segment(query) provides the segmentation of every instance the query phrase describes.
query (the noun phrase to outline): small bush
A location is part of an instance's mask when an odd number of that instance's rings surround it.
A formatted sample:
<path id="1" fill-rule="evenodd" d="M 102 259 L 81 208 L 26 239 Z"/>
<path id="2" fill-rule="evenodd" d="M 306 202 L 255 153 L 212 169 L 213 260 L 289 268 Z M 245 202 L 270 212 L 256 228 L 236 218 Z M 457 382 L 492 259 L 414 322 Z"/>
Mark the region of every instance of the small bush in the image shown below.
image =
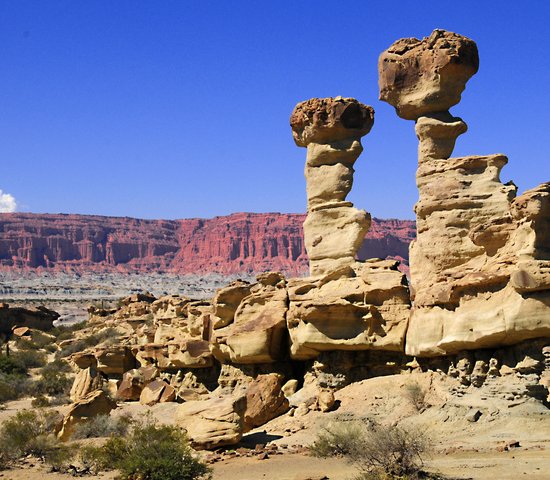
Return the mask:
<path id="1" fill-rule="evenodd" d="M 17 359 L 12 355 L 8 356 L 4 355 L 0 355 L 0 373 L 9 375 L 16 374 L 23 375 L 27 373 L 27 368 Z"/>
<path id="2" fill-rule="evenodd" d="M 56 412 L 47 412 L 43 411 L 39 413 L 28 410 L 19 411 L 14 417 L 4 421 L 0 429 L 0 449 L 1 455 L 0 462 L 5 466 L 14 461 L 25 456 L 30 455 L 40 458 L 55 468 L 60 468 L 68 462 L 73 455 L 72 449 L 60 443 L 52 432 L 55 424 L 60 420 Z"/>
<path id="3" fill-rule="evenodd" d="M 343 456 L 359 470 L 361 479 L 385 480 L 406 478 L 410 480 L 416 479 L 422 474 L 423 456 L 428 451 L 429 445 L 427 438 L 422 432 L 397 426 L 393 427 L 382 426 L 376 423 L 368 429 L 362 424 L 354 422 L 335 423 L 324 428 L 310 448 L 313 455 L 318 457 Z M 424 475 L 423 478 L 431 478 Z"/>
<path id="4" fill-rule="evenodd" d="M 45 365 L 41 370 L 41 374 L 49 373 L 54 372 L 66 373 L 71 372 L 71 368 L 67 361 L 62 359 L 55 359 L 55 360 Z"/>
<path id="5" fill-rule="evenodd" d="M 65 358 L 72 354 L 83 351 L 89 347 L 96 346 L 105 342 L 112 344 L 117 342 L 120 336 L 119 332 L 115 329 L 111 327 L 108 327 L 96 333 L 77 340 L 65 346 L 55 354 L 57 358 Z"/>
<path id="6" fill-rule="evenodd" d="M 63 325 L 56 327 L 49 331 L 49 333 L 56 337 L 56 341 L 58 342 L 72 338 L 74 336 L 74 332 L 84 329 L 88 326 L 87 321 L 83 321 L 78 323 L 67 326 Z"/>
<path id="7" fill-rule="evenodd" d="M 136 425 L 128 438 L 112 437 L 101 447 L 87 447 L 81 450 L 81 456 L 84 464 L 94 469 L 119 469 L 121 477 L 128 480 L 138 478 L 145 480 L 184 480 L 207 479 L 211 478 L 210 469 L 193 456 L 184 433 L 173 426 L 157 425 L 149 421 Z"/>
<path id="8" fill-rule="evenodd" d="M 108 415 L 98 415 L 83 423 L 76 425 L 72 438 L 73 439 L 80 439 L 104 437 L 119 436 L 125 436 L 127 433 L 132 422 L 132 418 L 128 416 L 113 417 Z"/>
<path id="9" fill-rule="evenodd" d="M 310 451 L 314 456 L 322 458 L 333 456 L 353 456 L 356 450 L 362 445 L 365 440 L 366 432 L 366 426 L 361 422 L 357 421 L 355 422 L 337 422 L 331 423 L 322 429 L 322 431 L 318 434 L 314 444 L 310 446 Z"/>
<path id="10" fill-rule="evenodd" d="M 417 383 L 413 382 L 405 386 L 406 398 L 410 401 L 417 411 L 422 411 L 427 408 L 426 397 L 427 391 Z"/>
<path id="11" fill-rule="evenodd" d="M 24 375 L 14 374 L 7 375 L 0 372 L 0 403 L 3 402 L 17 399 L 24 395 L 27 395 L 32 388 L 32 381 Z"/>
<path id="12" fill-rule="evenodd" d="M 41 373 L 41 377 L 35 381 L 32 391 L 33 395 L 65 395 L 69 393 L 72 382 L 65 373 L 49 369 Z"/>
<path id="13" fill-rule="evenodd" d="M 32 400 L 31 405 L 32 407 L 37 408 L 43 408 L 49 406 L 50 406 L 50 402 L 48 398 L 46 396 L 42 395 L 38 395 L 37 397 Z"/>
<path id="14" fill-rule="evenodd" d="M 46 357 L 44 353 L 33 350 L 19 350 L 16 352 L 12 353 L 12 357 L 18 362 L 25 367 L 25 369 L 42 367 L 47 363 Z"/>
<path id="15" fill-rule="evenodd" d="M 47 334 L 38 330 L 33 330 L 30 338 L 24 337 L 18 337 L 16 340 L 16 344 L 19 349 L 26 350 L 37 350 L 44 349 L 49 346 L 52 346 L 55 341 L 55 337 Z"/>

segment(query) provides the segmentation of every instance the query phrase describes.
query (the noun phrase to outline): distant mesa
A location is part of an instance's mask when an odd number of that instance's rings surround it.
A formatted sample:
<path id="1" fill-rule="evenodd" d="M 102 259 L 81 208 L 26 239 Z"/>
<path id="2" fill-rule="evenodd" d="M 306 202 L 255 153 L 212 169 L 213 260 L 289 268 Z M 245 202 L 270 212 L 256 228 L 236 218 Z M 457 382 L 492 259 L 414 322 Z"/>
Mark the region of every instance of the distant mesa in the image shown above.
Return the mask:
<path id="1" fill-rule="evenodd" d="M 35 270 L 106 273 L 115 272 L 148 273 L 155 272 L 180 274 L 214 272 L 226 274 L 275 270 L 299 276 L 308 271 L 308 258 L 305 250 L 302 225 L 306 215 L 274 213 L 239 213 L 207 219 L 158 220 L 65 214 L 1 213 L 0 218 L 0 270 Z M 398 258 L 406 263 L 408 258 L 408 246 L 416 234 L 414 221 L 373 219 L 371 227 L 358 252 L 358 258 L 387 257 Z"/>

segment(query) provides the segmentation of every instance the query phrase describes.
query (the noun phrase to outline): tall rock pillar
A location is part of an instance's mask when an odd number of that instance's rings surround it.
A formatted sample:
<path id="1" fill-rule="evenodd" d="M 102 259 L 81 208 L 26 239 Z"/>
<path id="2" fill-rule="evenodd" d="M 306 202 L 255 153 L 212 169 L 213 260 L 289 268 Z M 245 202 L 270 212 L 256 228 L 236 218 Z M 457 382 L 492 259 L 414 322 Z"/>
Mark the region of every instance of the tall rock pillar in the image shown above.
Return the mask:
<path id="1" fill-rule="evenodd" d="M 295 107 L 290 119 L 294 140 L 298 146 L 307 147 L 305 173 L 307 188 L 307 216 L 304 226 L 304 240 L 310 263 L 310 275 L 320 275 L 339 267 L 352 264 L 355 260 L 355 254 L 361 245 L 370 225 L 370 215 L 363 210 L 356 209 L 346 198 L 352 187 L 354 170 L 353 165 L 362 151 L 361 138 L 369 132 L 374 122 L 374 110 L 352 98 L 335 97 L 322 99 L 314 98 L 300 103 Z"/>
<path id="2" fill-rule="evenodd" d="M 392 105 L 401 118 L 415 121 L 419 143 L 416 181 L 420 197 L 415 207 L 417 222 L 417 238 L 410 246 L 410 267 L 414 304 L 406 340 L 406 352 L 412 355 L 429 356 L 455 353 L 461 350 L 494 347 L 550 334 L 550 294 L 549 255 L 533 245 L 542 243 L 548 237 L 546 216 L 550 205 L 549 186 L 544 185 L 517 198 L 514 183 L 502 184 L 499 177 L 507 158 L 501 154 L 451 158 L 456 139 L 467 130 L 466 124 L 449 113 L 449 109 L 459 102 L 468 79 L 477 72 L 479 63 L 477 47 L 474 41 L 460 35 L 442 30 L 435 30 L 430 36 L 421 40 L 410 38 L 398 40 L 381 54 L 379 61 L 380 99 Z M 527 284 L 535 286 L 529 293 L 522 287 Z M 528 211 L 535 212 L 536 221 L 529 217 Z"/>

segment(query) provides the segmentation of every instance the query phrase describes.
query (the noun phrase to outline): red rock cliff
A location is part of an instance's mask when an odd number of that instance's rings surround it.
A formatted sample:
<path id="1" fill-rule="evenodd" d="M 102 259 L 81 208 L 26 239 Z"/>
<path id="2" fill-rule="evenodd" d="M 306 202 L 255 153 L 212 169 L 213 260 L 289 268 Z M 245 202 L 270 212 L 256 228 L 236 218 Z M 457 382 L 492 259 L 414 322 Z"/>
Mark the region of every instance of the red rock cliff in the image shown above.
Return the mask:
<path id="1" fill-rule="evenodd" d="M 83 272 L 87 271 L 104 272 L 166 272 L 189 273 L 213 271 L 223 273 L 280 270 L 295 274 L 307 271 L 307 256 L 304 248 L 302 226 L 304 215 L 272 213 L 264 214 L 242 213 L 208 219 L 151 220 L 83 215 L 14 213 L 2 213 L 0 217 L 0 269 L 46 269 Z M 415 223 L 408 220 L 374 220 L 372 226 L 359 253 L 360 258 L 393 256 L 408 260 L 408 245 L 415 235 Z"/>

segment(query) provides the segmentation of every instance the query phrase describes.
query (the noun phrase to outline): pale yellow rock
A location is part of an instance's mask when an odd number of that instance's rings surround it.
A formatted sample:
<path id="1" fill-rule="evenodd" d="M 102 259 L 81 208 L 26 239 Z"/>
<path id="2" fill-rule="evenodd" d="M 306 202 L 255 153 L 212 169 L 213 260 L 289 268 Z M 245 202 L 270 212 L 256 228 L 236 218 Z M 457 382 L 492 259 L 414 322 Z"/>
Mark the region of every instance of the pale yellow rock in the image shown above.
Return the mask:
<path id="1" fill-rule="evenodd" d="M 349 98 L 335 97 L 337 98 L 311 99 L 297 105 L 291 116 L 291 124 L 296 145 L 308 147 L 305 170 L 308 214 L 304 226 L 304 240 L 310 263 L 310 274 L 321 275 L 336 268 L 353 263 L 357 252 L 370 225 L 370 215 L 364 211 L 353 208 L 353 204 L 345 200 L 353 185 L 353 165 L 363 150 L 360 139 L 369 132 L 374 121 L 374 109 Z"/>
<path id="2" fill-rule="evenodd" d="M 310 271 L 312 275 L 318 275 L 343 265 L 349 265 L 355 261 L 355 255 L 361 245 L 370 226 L 370 215 L 366 212 L 350 206 L 342 206 L 333 208 L 322 209 L 309 212 L 304 224 L 304 240 L 310 261 Z"/>
<path id="3" fill-rule="evenodd" d="M 101 388 L 103 384 L 103 379 L 94 367 L 87 367 L 89 368 L 82 369 L 76 374 L 69 395 L 71 402 L 77 402 L 93 391 Z"/>
<path id="4" fill-rule="evenodd" d="M 414 302 L 406 340 L 406 353 L 415 356 L 432 356 L 453 354 L 465 350 L 511 345 L 527 339 L 550 336 L 550 256 L 548 248 L 550 241 L 550 183 L 543 184 L 516 198 L 517 189 L 513 183 L 502 184 L 499 175 L 508 158 L 501 154 L 450 158 L 457 138 L 467 130 L 466 124 L 447 110 L 459 101 L 467 81 L 477 70 L 479 64 L 476 44 L 464 36 L 436 29 L 430 36 L 420 40 L 414 38 L 400 39 L 380 56 L 379 67 L 380 98 L 394 106 L 399 117 L 416 120 L 416 133 L 419 140 L 417 182 L 419 199 L 415 207 L 417 238 L 410 246 L 410 273 Z"/>
<path id="5" fill-rule="evenodd" d="M 212 348 L 213 355 L 222 361 L 229 360 L 238 363 L 271 363 L 281 358 L 286 353 L 282 350 L 283 340 L 286 334 L 286 315 L 288 298 L 284 278 L 274 285 L 257 283 L 251 290 L 251 294 L 243 299 L 236 312 L 234 322 L 226 327 L 215 330 Z"/>
<path id="6" fill-rule="evenodd" d="M 404 275 L 397 270 L 397 262 L 371 261 L 363 264 L 356 262 L 353 267 L 347 266 L 328 274 L 324 277 L 289 280 L 288 286 L 290 303 L 287 315 L 287 324 L 290 337 L 291 356 L 295 359 L 303 360 L 317 357 L 320 351 L 343 350 L 360 350 L 375 349 L 394 351 L 402 351 L 410 312 L 409 294 Z"/>
<path id="7" fill-rule="evenodd" d="M 246 407 L 246 397 L 237 397 L 228 396 L 224 397 L 216 397 L 206 400 L 184 402 L 178 409 L 176 419 L 177 424 L 186 430 L 192 446 L 197 449 L 210 449 L 238 443 L 242 437 L 244 426 L 244 415 Z"/>
<path id="8" fill-rule="evenodd" d="M 241 301 L 250 294 L 250 283 L 238 280 L 229 285 L 217 291 L 217 292 L 213 300 L 213 313 L 214 317 L 213 324 L 214 329 L 225 327 L 234 321 L 235 313 Z"/>
<path id="9" fill-rule="evenodd" d="M 298 380 L 294 379 L 290 379 L 283 385 L 281 389 L 286 397 L 288 398 L 293 395 L 297 391 L 298 387 Z"/>
<path id="10" fill-rule="evenodd" d="M 71 405 L 64 418 L 62 426 L 58 434 L 59 438 L 64 441 L 69 440 L 77 424 L 85 422 L 89 419 L 98 415 L 108 415 L 110 411 L 117 407 L 116 403 L 112 400 L 101 390 L 95 390 Z"/>

